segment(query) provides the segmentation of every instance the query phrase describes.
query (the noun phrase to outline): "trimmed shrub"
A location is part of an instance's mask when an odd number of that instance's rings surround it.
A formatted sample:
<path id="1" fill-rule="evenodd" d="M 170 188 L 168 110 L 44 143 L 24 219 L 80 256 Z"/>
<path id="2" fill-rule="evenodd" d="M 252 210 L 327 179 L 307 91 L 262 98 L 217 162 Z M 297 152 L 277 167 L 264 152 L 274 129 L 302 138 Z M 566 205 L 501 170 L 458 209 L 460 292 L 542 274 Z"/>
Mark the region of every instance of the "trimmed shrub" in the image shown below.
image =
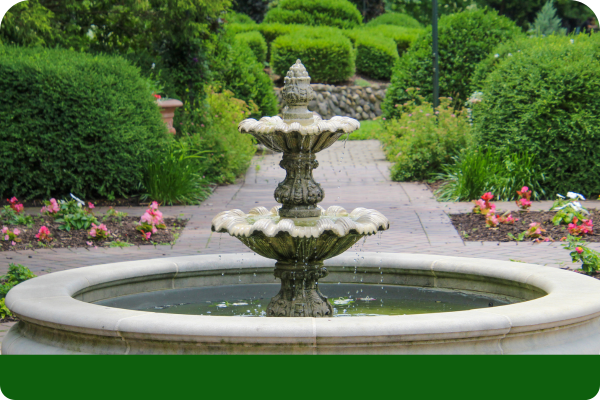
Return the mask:
<path id="1" fill-rule="evenodd" d="M 322 26 L 335 27 L 343 29 L 351 29 L 362 25 L 362 16 L 354 4 L 346 0 L 281 0 L 278 6 L 268 11 L 263 22 L 270 23 L 297 24 L 315 26 Z"/>
<path id="2" fill-rule="evenodd" d="M 259 30 L 259 25 L 255 24 L 254 25 L 250 24 L 230 23 L 229 23 L 225 25 L 228 32 L 234 35 L 242 33 L 250 32 Z"/>
<path id="3" fill-rule="evenodd" d="M 454 106 L 460 107 L 466 100 L 469 94 L 470 81 L 477 64 L 498 44 L 509 40 L 520 34 L 520 29 L 509 19 L 498 15 L 496 11 L 482 10 L 478 9 L 445 16 L 440 19 L 439 27 L 440 71 L 440 95 L 454 98 Z M 417 87 L 422 89 L 428 101 L 432 101 L 432 67 L 433 69 L 431 27 L 429 27 L 413 44 L 401 58 L 394 68 L 390 86 L 387 91 L 383 106 L 384 116 L 388 118 L 398 116 L 400 111 L 394 105 L 404 103 L 409 99 L 406 94 L 406 88 Z"/>
<path id="4" fill-rule="evenodd" d="M 321 82 L 334 83 L 344 81 L 354 75 L 355 69 L 355 55 L 350 40 L 343 35 L 339 29 L 322 27 L 320 28 L 307 28 L 289 35 L 281 36 L 273 42 L 271 52 L 271 67 L 274 73 L 283 76 L 299 58 L 305 66 L 313 82 Z"/>
<path id="5" fill-rule="evenodd" d="M 407 94 L 414 99 L 406 104 L 404 110 L 399 119 L 387 121 L 385 125 L 386 133 L 382 139 L 388 160 L 395 162 L 391 169 L 391 176 L 393 180 L 398 181 L 425 180 L 442 171 L 442 165 L 450 163 L 453 157 L 473 142 L 473 137 L 467 117 L 463 113 L 454 111 L 451 106 L 451 101 L 445 97 L 441 99 L 440 105 L 437 109 L 438 114 L 436 119 L 431 103 L 426 102 L 423 97 L 418 95 L 416 89 L 410 88 Z"/>
<path id="6" fill-rule="evenodd" d="M 273 83 L 269 76 L 264 72 L 264 64 L 259 63 L 251 49 L 230 37 L 224 36 L 217 44 L 213 61 L 211 67 L 215 84 L 234 93 L 235 98 L 240 99 L 249 104 L 256 104 L 259 108 L 253 111 L 252 118 L 258 118 L 265 116 L 272 116 L 278 114 L 278 105 L 277 98 L 273 89 Z"/>
<path id="7" fill-rule="evenodd" d="M 600 151 L 600 98 L 594 94 L 600 92 L 600 35 L 570 37 L 558 36 L 531 39 L 528 47 L 503 59 L 482 83 L 483 101 L 473 107 L 474 130 L 481 143 L 507 153 L 527 151 L 537 156 L 537 160 L 547 177 L 544 187 L 551 198 L 554 193 L 573 191 L 589 196 L 600 194 L 600 163 L 597 158 Z"/>
<path id="8" fill-rule="evenodd" d="M 145 167 L 166 139 L 166 128 L 145 80 L 140 77 L 139 70 L 120 57 L 96 56 L 65 50 L 0 46 L 0 91 L 3 97 L 0 107 L 0 192 L 2 197 L 15 196 L 25 199 L 57 197 L 73 193 L 84 198 L 126 196 L 132 194 L 142 179 Z"/>
<path id="9" fill-rule="evenodd" d="M 372 27 L 384 25 L 389 25 L 408 28 L 414 28 L 418 29 L 423 27 L 417 20 L 410 16 L 405 14 L 392 12 L 388 12 L 377 17 L 367 23 L 365 27 Z"/>
<path id="10" fill-rule="evenodd" d="M 299 25 L 287 25 L 278 23 L 274 24 L 266 24 L 264 23 L 259 25 L 259 31 L 265 39 L 267 44 L 267 59 L 270 59 L 271 49 L 273 41 L 280 36 L 287 35 L 296 32 L 301 29 L 306 29 L 306 27 Z"/>
<path id="11" fill-rule="evenodd" d="M 267 49 L 267 45 L 265 40 L 261 34 L 256 31 L 252 31 L 254 32 L 249 32 L 237 34 L 235 38 L 242 46 L 246 46 L 253 52 L 258 62 L 263 63 L 266 61 Z"/>
<path id="12" fill-rule="evenodd" d="M 388 25 L 381 25 L 381 26 L 370 28 L 366 28 L 350 30 L 344 30 L 343 34 L 350 39 L 355 47 L 357 39 L 366 35 L 375 36 L 384 36 L 392 39 L 396 44 L 398 54 L 401 56 L 424 31 L 423 29 L 411 29 Z"/>
<path id="13" fill-rule="evenodd" d="M 362 35 L 357 38 L 356 43 L 356 71 L 374 79 L 389 80 L 392 73 L 393 66 L 399 58 L 395 42 L 390 38 L 380 35 Z"/>
<path id="14" fill-rule="evenodd" d="M 254 21 L 251 17 L 247 15 L 242 13 L 238 13 L 233 11 L 229 11 L 225 17 L 225 20 L 229 23 L 237 23 L 242 24 L 257 25 L 256 21 Z"/>

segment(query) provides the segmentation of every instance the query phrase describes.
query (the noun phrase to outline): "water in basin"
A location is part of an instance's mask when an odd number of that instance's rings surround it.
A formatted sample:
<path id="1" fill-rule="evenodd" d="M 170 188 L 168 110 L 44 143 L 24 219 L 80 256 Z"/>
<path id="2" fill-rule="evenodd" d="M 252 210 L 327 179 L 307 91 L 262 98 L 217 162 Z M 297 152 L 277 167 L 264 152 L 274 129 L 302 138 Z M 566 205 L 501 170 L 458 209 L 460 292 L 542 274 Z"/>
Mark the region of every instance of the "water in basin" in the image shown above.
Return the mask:
<path id="1" fill-rule="evenodd" d="M 334 309 L 334 317 L 367 316 L 383 316 L 449 312 L 506 305 L 520 301 L 519 299 L 485 293 L 404 286 L 353 284 L 330 284 L 320 283 L 319 287 L 322 293 L 328 297 Z M 236 285 L 167 290 L 143 293 L 119 297 L 100 301 L 95 304 L 119 308 L 152 312 L 197 315 L 251 317 L 266 316 L 267 307 L 271 298 L 276 295 L 280 288 L 280 284 L 250 284 L 248 285 Z"/>

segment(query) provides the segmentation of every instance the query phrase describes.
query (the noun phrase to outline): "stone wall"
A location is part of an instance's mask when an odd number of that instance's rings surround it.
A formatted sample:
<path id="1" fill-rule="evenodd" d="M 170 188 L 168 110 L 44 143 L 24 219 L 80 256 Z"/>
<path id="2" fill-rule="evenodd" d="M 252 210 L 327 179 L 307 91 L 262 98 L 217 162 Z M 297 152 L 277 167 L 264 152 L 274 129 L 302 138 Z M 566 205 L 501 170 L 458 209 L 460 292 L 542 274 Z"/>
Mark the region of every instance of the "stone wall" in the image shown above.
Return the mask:
<path id="1" fill-rule="evenodd" d="M 324 119 L 329 119 L 334 116 L 346 116 L 354 118 L 358 120 L 369 120 L 381 115 L 381 104 L 384 99 L 385 93 L 390 84 L 374 84 L 368 87 L 354 86 L 339 86 L 320 84 L 311 84 L 317 98 L 309 103 L 308 110 L 316 112 Z M 276 93 L 279 102 L 280 110 L 285 106 L 284 101 L 281 95 L 281 88 L 275 88 Z"/>

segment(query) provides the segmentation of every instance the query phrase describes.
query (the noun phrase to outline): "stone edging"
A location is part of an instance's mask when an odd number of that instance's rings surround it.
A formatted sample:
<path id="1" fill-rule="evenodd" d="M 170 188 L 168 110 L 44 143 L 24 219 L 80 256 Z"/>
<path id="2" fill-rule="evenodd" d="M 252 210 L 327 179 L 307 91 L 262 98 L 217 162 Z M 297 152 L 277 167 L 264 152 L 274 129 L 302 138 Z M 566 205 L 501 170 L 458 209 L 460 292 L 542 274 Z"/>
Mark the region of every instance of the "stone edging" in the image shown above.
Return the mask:
<path id="1" fill-rule="evenodd" d="M 273 261 L 250 254 L 211 255 L 137 261 L 93 266 L 45 275 L 20 284 L 8 293 L 6 304 L 22 320 L 9 331 L 2 344 L 2 354 L 60 353 L 133 354 L 167 353 L 192 354 L 254 353 L 437 354 L 598 354 L 600 350 L 600 281 L 574 273 L 530 264 L 453 257 L 392 253 L 361 253 L 357 255 L 342 255 L 325 262 L 331 273 L 325 282 L 353 282 L 354 268 L 365 283 L 465 288 L 530 298 L 546 293 L 543 297 L 511 305 L 457 312 L 383 317 L 321 318 L 240 318 L 162 314 L 105 307 L 87 302 L 138 292 L 207 285 L 243 284 L 272 282 Z"/>
<path id="2" fill-rule="evenodd" d="M 390 84 L 374 84 L 368 87 L 354 86 L 339 86 L 320 84 L 310 84 L 315 92 L 316 99 L 311 101 L 308 106 L 309 110 L 319 113 L 323 119 L 329 119 L 335 116 L 344 116 L 353 118 L 359 120 L 368 120 L 382 115 L 381 104 L 384 100 L 386 91 Z M 281 94 L 281 88 L 275 88 L 275 92 L 277 96 L 280 109 L 284 108 L 285 104 Z"/>

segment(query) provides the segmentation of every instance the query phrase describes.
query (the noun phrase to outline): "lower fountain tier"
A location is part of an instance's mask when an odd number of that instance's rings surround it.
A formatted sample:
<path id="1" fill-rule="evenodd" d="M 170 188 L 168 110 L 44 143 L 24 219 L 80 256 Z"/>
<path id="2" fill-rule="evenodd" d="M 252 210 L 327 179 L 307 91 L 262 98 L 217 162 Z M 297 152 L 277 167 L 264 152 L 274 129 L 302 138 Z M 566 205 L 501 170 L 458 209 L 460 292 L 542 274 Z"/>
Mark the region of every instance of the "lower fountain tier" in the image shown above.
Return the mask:
<path id="1" fill-rule="evenodd" d="M 212 222 L 212 230 L 221 233 L 228 233 L 241 241 L 248 247 L 262 256 L 288 264 L 315 264 L 343 253 L 363 237 L 389 229 L 389 222 L 379 211 L 359 208 L 349 213 L 340 206 L 333 206 L 325 210 L 320 208 L 321 216 L 314 218 L 284 218 L 279 215 L 279 208 L 275 207 L 269 211 L 263 207 L 256 207 L 246 214 L 240 210 L 225 211 L 217 215 Z"/>

